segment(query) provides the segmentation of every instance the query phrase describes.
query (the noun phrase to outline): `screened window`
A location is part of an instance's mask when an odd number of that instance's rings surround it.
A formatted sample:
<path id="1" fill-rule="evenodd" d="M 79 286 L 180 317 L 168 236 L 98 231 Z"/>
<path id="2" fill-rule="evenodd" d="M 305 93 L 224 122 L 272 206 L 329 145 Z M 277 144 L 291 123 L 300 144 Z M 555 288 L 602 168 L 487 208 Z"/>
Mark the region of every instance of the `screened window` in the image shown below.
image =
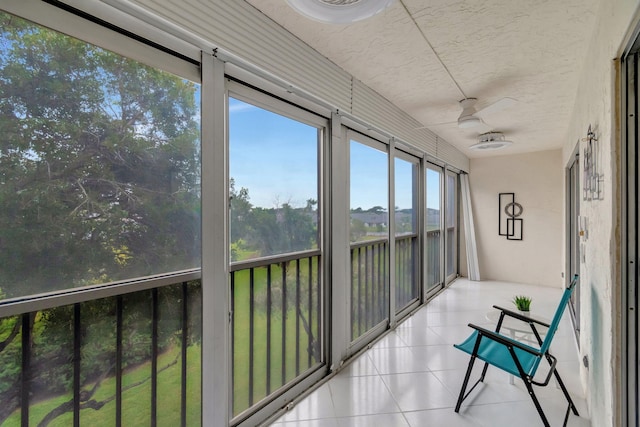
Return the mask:
<path id="1" fill-rule="evenodd" d="M 230 257 L 231 261 L 229 282 L 231 298 L 232 406 L 234 419 L 239 420 L 263 403 L 290 392 L 286 387 L 295 382 L 307 381 L 323 364 L 322 281 L 322 253 L 319 242 L 321 200 L 319 186 L 320 155 L 322 136 L 328 124 L 326 120 L 239 85 L 233 85 L 233 94 L 229 98 Z"/>
<path id="2" fill-rule="evenodd" d="M 426 236 L 427 272 L 427 289 L 430 290 L 442 283 L 441 265 L 442 239 L 442 235 L 441 231 L 442 225 L 442 170 L 431 167 L 427 167 L 426 172 L 426 216 L 425 220 Z"/>
<path id="3" fill-rule="evenodd" d="M 419 298 L 418 253 L 417 213 L 418 177 L 418 160 L 407 156 L 403 158 L 396 157 L 394 166 L 395 176 L 395 269 L 395 296 L 396 312 L 402 309 Z"/>
<path id="4" fill-rule="evenodd" d="M 449 281 L 457 272 L 457 187 L 457 176 L 451 172 L 447 172 L 446 177 L 446 216 L 445 220 L 446 234 L 446 276 Z"/>
<path id="5" fill-rule="evenodd" d="M 394 166 L 395 170 L 395 230 L 396 236 L 411 234 L 415 234 L 417 226 L 415 212 L 416 183 L 417 173 L 417 163 L 412 162 L 396 157 Z"/>
<path id="6" fill-rule="evenodd" d="M 358 142 L 352 140 L 350 150 L 350 191 L 351 209 L 350 216 L 351 220 L 350 237 L 352 242 L 381 238 L 388 238 L 388 162 L 386 153 Z"/>
<path id="7" fill-rule="evenodd" d="M 351 269 L 351 337 L 353 341 L 372 329 L 388 318 L 389 306 L 389 269 L 388 190 L 389 186 L 388 171 L 388 155 L 381 144 L 370 141 L 371 146 L 352 139 L 350 143 L 350 207 Z M 374 148 L 374 144 L 381 149 Z M 357 136 L 363 140 L 368 139 Z"/>
<path id="8" fill-rule="evenodd" d="M 4 13 L 0 14 L 0 206 L 0 299 L 122 280 L 200 267 L 200 230 L 199 85 L 108 51 Z"/>

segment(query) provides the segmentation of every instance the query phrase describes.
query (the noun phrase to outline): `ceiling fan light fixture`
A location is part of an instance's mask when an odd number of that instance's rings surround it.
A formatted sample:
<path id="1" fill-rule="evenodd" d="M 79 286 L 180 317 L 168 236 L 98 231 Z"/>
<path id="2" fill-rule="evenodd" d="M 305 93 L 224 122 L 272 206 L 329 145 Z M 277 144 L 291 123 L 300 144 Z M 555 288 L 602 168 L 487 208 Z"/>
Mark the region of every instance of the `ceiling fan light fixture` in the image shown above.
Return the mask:
<path id="1" fill-rule="evenodd" d="M 478 138 L 479 142 L 469 147 L 470 149 L 477 150 L 494 150 L 501 149 L 513 144 L 513 142 L 505 139 L 504 135 L 499 132 L 488 132 L 490 133 L 481 134 Z"/>
<path id="2" fill-rule="evenodd" d="M 348 24 L 362 20 L 373 16 L 381 12 L 391 6 L 396 0 L 287 0 L 288 4 L 299 13 L 309 18 L 320 22 L 332 24 Z"/>

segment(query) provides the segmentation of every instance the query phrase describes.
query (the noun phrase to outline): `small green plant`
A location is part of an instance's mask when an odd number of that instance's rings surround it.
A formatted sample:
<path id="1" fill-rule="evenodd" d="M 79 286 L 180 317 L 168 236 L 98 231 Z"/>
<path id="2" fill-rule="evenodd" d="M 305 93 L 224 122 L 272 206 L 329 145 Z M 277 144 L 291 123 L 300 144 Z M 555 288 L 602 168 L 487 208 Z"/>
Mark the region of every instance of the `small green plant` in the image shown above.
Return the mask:
<path id="1" fill-rule="evenodd" d="M 515 296 L 513 300 L 513 302 L 516 306 L 517 309 L 521 311 L 530 311 L 530 305 L 532 300 L 530 297 L 524 296 Z"/>

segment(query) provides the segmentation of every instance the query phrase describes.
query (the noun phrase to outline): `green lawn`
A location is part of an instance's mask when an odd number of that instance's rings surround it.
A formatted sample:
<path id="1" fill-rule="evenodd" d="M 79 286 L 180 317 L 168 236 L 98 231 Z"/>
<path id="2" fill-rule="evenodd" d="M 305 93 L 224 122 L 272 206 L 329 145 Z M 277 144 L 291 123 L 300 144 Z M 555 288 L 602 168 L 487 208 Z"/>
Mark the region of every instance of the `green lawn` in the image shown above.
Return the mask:
<path id="1" fill-rule="evenodd" d="M 309 335 L 303 325 L 304 321 L 300 318 L 299 329 L 299 340 L 296 342 L 296 325 L 298 314 L 295 309 L 297 295 L 294 263 L 290 263 L 288 269 L 284 337 L 284 359 L 283 354 L 282 270 L 279 265 L 272 268 L 271 277 L 272 292 L 270 353 L 271 359 L 270 370 L 267 364 L 267 328 L 269 316 L 267 314 L 267 268 L 254 269 L 253 370 L 253 404 L 267 396 L 267 371 L 270 371 L 270 391 L 272 392 L 296 377 L 296 353 L 298 357 L 298 368 L 301 373 L 318 362 L 313 358 L 309 364 L 308 350 Z M 234 394 L 233 409 L 235 416 L 250 406 L 249 386 L 250 380 L 250 355 L 251 335 L 249 270 L 236 272 L 234 300 Z M 300 261 L 300 296 L 301 316 L 308 321 L 309 275 L 309 260 L 305 259 Z M 317 304 L 317 270 L 314 264 L 312 274 L 312 303 Z M 313 310 L 310 328 L 316 338 L 318 329 L 317 315 Z M 285 365 L 283 378 L 282 360 Z"/>
<path id="2" fill-rule="evenodd" d="M 157 425 L 171 427 L 180 425 L 181 363 L 177 362 L 158 374 L 158 397 L 157 404 L 158 412 Z M 125 391 L 122 396 L 122 419 L 125 426 L 149 425 L 151 406 L 151 381 L 147 380 L 140 385 Z M 193 345 L 187 349 L 188 370 L 187 377 L 187 426 L 200 426 L 201 396 L 201 349 L 199 345 Z M 88 409 L 80 410 L 80 425 L 95 427 L 115 425 L 115 399 L 105 404 L 100 410 Z M 37 426 L 46 414 L 62 403 L 73 398 L 70 393 L 36 403 L 29 408 L 31 426 Z M 147 362 L 125 373 L 122 378 L 123 387 L 150 378 L 151 363 Z M 92 398 L 98 401 L 108 399 L 115 395 L 115 376 L 104 380 Z M 172 363 L 180 352 L 180 348 L 173 348 L 158 357 L 158 368 L 160 369 Z M 68 412 L 49 423 L 50 427 L 67 427 L 73 424 L 73 412 Z M 5 427 L 20 426 L 20 411 L 18 410 L 1 425 Z"/>

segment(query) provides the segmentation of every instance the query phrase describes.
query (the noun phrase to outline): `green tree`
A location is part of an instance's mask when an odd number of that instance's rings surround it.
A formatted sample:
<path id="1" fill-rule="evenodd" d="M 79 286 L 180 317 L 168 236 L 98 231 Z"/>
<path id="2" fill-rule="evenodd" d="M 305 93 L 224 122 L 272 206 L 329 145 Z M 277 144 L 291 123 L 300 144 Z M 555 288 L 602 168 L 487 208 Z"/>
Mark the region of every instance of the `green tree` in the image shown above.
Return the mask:
<path id="1" fill-rule="evenodd" d="M 366 235 L 367 231 L 365 224 L 362 220 L 352 218 L 350 226 L 350 238 L 353 243 L 360 240 Z"/>
<path id="2" fill-rule="evenodd" d="M 6 14 L 1 14 L 0 57 L 0 202 L 0 281 L 8 297 L 78 286 L 197 266 L 194 260 L 199 260 L 199 127 L 196 119 L 195 85 L 169 74 L 66 36 L 26 22 Z"/>
<path id="3" fill-rule="evenodd" d="M 242 260 L 241 251 L 248 252 L 251 257 L 267 256 L 310 249 L 317 246 L 317 201 L 313 199 L 308 199 L 304 208 L 294 208 L 287 202 L 275 208 L 254 207 L 250 201 L 249 190 L 243 187 L 239 191 L 235 187 L 235 180 L 230 178 L 230 225 L 231 257 L 232 261 Z"/>
<path id="4" fill-rule="evenodd" d="M 386 212 L 386 208 L 384 208 L 381 206 L 375 206 L 365 211 L 368 212 L 379 214 Z"/>
<path id="5" fill-rule="evenodd" d="M 247 239 L 251 239 L 252 231 L 249 219 L 251 215 L 252 205 L 249 200 L 249 196 L 248 189 L 243 187 L 238 190 L 235 187 L 235 180 L 230 178 L 229 210 L 230 212 L 230 257 L 231 261 L 238 261 L 247 258 L 247 253 L 253 253 L 251 246 L 247 243 Z"/>

